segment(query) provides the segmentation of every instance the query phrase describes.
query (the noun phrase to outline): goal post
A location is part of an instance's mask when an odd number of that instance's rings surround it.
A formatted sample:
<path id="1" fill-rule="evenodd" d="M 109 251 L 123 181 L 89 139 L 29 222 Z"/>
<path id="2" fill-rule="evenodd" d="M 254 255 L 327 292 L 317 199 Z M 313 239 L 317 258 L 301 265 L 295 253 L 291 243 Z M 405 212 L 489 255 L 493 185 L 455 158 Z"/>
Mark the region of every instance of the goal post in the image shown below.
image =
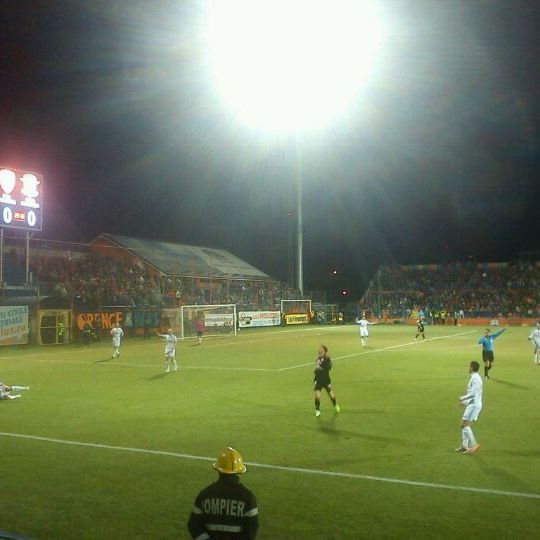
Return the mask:
<path id="1" fill-rule="evenodd" d="M 186 305 L 180 307 L 179 326 L 179 332 L 182 340 L 197 337 L 198 324 L 204 323 L 204 336 L 213 336 L 237 335 L 237 315 L 236 304 L 220 304 L 218 305 Z"/>
<path id="2" fill-rule="evenodd" d="M 281 312 L 282 320 L 285 325 L 294 324 L 307 324 L 311 321 L 312 305 L 311 300 L 299 299 L 293 299 L 289 300 L 281 299 Z"/>

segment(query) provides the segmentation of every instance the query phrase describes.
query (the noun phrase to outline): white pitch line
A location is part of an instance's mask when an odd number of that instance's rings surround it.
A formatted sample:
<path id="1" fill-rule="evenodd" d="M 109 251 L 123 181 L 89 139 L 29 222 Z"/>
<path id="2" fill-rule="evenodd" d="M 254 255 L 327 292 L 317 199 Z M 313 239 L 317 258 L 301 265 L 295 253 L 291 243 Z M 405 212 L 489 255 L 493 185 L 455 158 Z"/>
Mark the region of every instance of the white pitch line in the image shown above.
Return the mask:
<path id="1" fill-rule="evenodd" d="M 373 354 L 389 350 L 416 345 L 430 341 L 445 339 L 449 339 L 455 337 L 469 334 L 476 333 L 476 330 L 455 334 L 445 335 L 427 339 L 422 341 L 414 341 L 386 347 L 378 349 L 353 353 L 333 358 L 333 360 L 341 360 L 359 356 Z M 286 371 L 303 367 L 312 366 L 314 362 L 310 362 L 277 369 L 278 372 Z"/>
<path id="2" fill-rule="evenodd" d="M 244 371 L 275 371 L 275 369 L 271 368 L 238 367 L 220 366 L 187 366 L 180 364 L 179 371 L 186 369 L 201 370 L 221 370 Z M 110 362 L 104 361 L 100 364 L 107 365 L 121 366 L 140 367 L 146 367 L 155 369 L 159 367 L 155 364 L 132 363 L 124 362 Z"/>
<path id="3" fill-rule="evenodd" d="M 268 372 L 281 372 L 304 367 L 310 366 L 314 363 L 310 362 L 281 368 L 264 368 L 242 367 L 214 366 L 188 366 L 182 365 L 180 369 L 206 370 Z M 359 356 L 367 355 L 410 346 L 435 340 L 448 339 L 459 336 L 475 333 L 475 330 L 431 338 L 421 341 L 414 341 L 372 350 L 358 352 L 336 357 L 332 360 L 341 360 Z M 151 368 L 158 369 L 157 364 L 136 363 L 124 362 L 112 362 L 104 360 L 97 363 L 106 366 L 122 366 Z M 70 364 L 91 365 L 86 361 L 67 360 L 66 361 L 40 357 L 38 361 L 53 363 Z M 299 332 L 296 330 L 290 330 L 288 331 L 281 331 L 275 333 Z M 29 355 L 24 357 L 26 358 L 40 355 Z M 299 330 L 303 333 L 307 330 Z M 58 351 L 66 353 L 69 351 Z M 313 332 L 317 329 L 309 330 Z"/>
<path id="4" fill-rule="evenodd" d="M 181 366 L 181 369 L 208 370 L 221 370 L 228 371 L 226 370 L 241 371 L 253 371 L 270 372 L 277 371 L 273 368 L 261 368 L 239 367 L 217 366 Z"/>
<path id="5" fill-rule="evenodd" d="M 376 476 L 356 473 L 352 473 L 276 465 L 253 462 L 246 462 L 249 466 L 257 468 L 319 476 L 354 479 L 417 487 L 486 494 L 500 496 L 540 500 L 540 494 L 527 492 L 518 492 L 485 488 L 463 486 L 410 480 Z M 68 440 L 31 435 L 15 433 L 0 432 L 0 436 L 73 446 L 128 452 L 141 454 L 174 457 L 187 460 L 211 462 L 214 458 L 183 453 L 103 444 Z"/>

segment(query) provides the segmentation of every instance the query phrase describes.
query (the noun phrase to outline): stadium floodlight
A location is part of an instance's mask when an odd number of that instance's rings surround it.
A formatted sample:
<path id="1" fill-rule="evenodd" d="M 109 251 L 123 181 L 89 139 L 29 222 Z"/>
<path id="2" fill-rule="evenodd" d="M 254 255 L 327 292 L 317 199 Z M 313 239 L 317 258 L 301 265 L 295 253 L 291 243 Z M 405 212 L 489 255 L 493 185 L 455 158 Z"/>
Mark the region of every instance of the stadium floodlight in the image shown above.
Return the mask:
<path id="1" fill-rule="evenodd" d="M 381 18 L 374 1 L 364 0 L 209 0 L 206 26 L 207 60 L 217 94 L 239 123 L 250 129 L 277 136 L 294 136 L 297 155 L 296 177 L 298 190 L 297 211 L 297 286 L 303 297 L 302 210 L 302 135 L 319 132 L 329 124 L 345 117 L 370 77 L 383 37 Z"/>
<path id="2" fill-rule="evenodd" d="M 212 77 L 218 93 L 238 119 L 248 127 L 278 133 L 301 133 L 322 128 L 331 121 L 347 112 L 370 76 L 382 41 L 382 19 L 373 2 L 360 0 L 210 0 L 207 21 L 207 54 Z"/>

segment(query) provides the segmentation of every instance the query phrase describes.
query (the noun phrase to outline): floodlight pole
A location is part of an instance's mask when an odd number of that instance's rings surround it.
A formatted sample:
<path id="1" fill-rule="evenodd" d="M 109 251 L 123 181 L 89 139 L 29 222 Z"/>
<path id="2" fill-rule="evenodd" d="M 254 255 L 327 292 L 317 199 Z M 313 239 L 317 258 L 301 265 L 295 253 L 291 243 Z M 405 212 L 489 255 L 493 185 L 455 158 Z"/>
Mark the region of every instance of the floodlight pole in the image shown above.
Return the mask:
<path id="1" fill-rule="evenodd" d="M 302 299 L 304 295 L 303 270 L 303 211 L 302 188 L 302 156 L 300 144 L 297 137 L 296 142 L 296 169 L 297 191 L 297 285 Z"/>

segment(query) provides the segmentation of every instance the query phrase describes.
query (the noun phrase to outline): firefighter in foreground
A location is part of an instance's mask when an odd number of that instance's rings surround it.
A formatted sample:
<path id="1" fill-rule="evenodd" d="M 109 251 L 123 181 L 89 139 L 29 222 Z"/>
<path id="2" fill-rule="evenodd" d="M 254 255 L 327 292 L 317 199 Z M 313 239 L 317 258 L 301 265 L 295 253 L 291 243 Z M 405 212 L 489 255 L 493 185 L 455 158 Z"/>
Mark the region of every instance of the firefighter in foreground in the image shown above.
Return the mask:
<path id="1" fill-rule="evenodd" d="M 193 539 L 200 540 L 251 540 L 256 537 L 258 529 L 258 509 L 256 499 L 253 493 L 240 483 L 239 474 L 246 473 L 246 467 L 240 453 L 233 448 L 229 447 L 222 451 L 213 467 L 219 472 L 219 479 L 207 487 L 196 497 L 188 523 L 188 529 Z"/>

